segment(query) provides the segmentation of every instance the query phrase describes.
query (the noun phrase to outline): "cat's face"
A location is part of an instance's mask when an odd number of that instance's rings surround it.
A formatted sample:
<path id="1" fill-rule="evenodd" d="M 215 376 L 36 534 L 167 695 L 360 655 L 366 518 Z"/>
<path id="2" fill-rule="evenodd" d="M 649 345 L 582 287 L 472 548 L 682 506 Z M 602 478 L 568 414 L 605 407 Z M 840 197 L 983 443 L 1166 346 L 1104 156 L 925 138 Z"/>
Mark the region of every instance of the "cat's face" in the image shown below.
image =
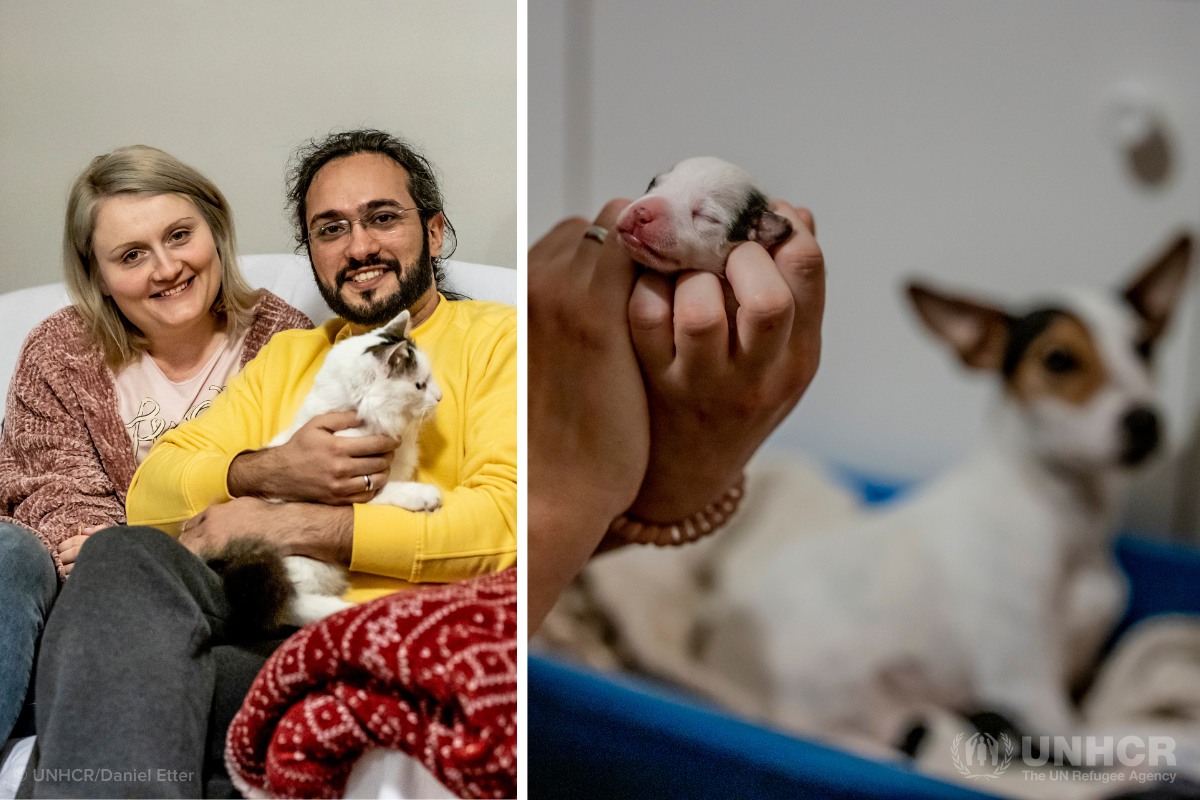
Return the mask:
<path id="1" fill-rule="evenodd" d="M 406 309 L 384 327 L 343 341 L 329 353 L 326 364 L 333 360 L 332 369 L 336 374 L 338 382 L 353 395 L 353 405 L 364 422 L 375 425 L 385 432 L 396 434 L 412 422 L 431 419 L 443 394 L 433 376 L 429 359 L 408 335 L 409 313 Z"/>

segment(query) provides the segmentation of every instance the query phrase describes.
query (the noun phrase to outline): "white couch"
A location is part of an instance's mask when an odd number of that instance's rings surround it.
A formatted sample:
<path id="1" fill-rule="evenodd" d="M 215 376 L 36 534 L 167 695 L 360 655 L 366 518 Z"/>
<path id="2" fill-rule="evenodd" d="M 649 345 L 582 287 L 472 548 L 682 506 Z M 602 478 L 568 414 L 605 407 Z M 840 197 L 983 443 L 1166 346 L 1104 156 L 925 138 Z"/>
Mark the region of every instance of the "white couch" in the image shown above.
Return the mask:
<path id="1" fill-rule="evenodd" d="M 418 761 L 398 751 L 371 751 L 363 755 L 352 771 L 347 784 L 347 797 L 402 798 L 454 798 Z M 306 257 L 289 254 L 246 255 L 239 259 L 243 272 L 252 286 L 269 290 L 306 314 L 318 325 L 332 317 L 317 288 Z M 0 295 L 0 336 L 10 344 L 0 350 L 0 385 L 7 391 L 22 343 L 32 328 L 52 313 L 70 303 L 64 285 L 56 283 Z M 448 288 L 478 300 L 489 300 L 517 306 L 518 287 L 516 270 L 451 260 L 445 263 Z M 15 747 L 0 768 L 0 800 L 13 797 L 22 772 L 27 762 L 32 741 L 31 737 Z"/>

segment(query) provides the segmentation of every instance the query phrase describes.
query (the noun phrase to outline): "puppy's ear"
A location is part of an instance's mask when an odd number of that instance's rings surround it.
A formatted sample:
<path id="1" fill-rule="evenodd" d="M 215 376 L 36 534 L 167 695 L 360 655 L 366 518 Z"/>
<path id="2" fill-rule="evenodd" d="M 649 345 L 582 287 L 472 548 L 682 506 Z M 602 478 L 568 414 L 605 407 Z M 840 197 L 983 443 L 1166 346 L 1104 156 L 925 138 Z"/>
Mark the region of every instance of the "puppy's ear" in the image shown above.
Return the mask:
<path id="1" fill-rule="evenodd" d="M 1171 315 L 1183 293 L 1192 252 L 1192 242 L 1190 234 L 1185 233 L 1178 236 L 1164 252 L 1131 283 L 1124 293 L 1125 298 L 1144 321 L 1144 337 L 1147 342 L 1155 341 L 1164 331 Z"/>
<path id="2" fill-rule="evenodd" d="M 995 308 L 963 299 L 943 295 L 925 285 L 913 282 L 908 285 L 907 292 L 921 318 L 932 332 L 951 346 L 965 365 L 972 368 L 999 372 L 1002 368 L 1009 337 L 1009 318 L 1005 313 Z"/>
<path id="3" fill-rule="evenodd" d="M 792 224 L 787 218 L 769 211 L 763 211 L 756 223 L 752 225 L 748 233 L 748 240 L 757 242 L 762 245 L 765 249 L 770 250 L 782 243 L 792 234 L 793 228 Z"/>

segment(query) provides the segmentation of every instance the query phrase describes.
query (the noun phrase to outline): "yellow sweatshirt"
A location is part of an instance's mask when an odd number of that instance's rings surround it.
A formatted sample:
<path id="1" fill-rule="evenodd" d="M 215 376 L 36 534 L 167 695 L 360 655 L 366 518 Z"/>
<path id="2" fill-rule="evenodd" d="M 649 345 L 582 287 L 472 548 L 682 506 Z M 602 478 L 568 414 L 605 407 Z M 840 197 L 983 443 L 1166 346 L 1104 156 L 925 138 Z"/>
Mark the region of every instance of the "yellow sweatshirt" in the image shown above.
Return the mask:
<path id="1" fill-rule="evenodd" d="M 517 470 L 516 461 L 517 357 L 516 310 L 506 305 L 477 301 L 448 302 L 443 297 L 432 315 L 411 334 L 430 359 L 434 376 L 443 392 L 434 425 L 426 425 L 421 434 L 417 481 L 435 484 L 443 493 L 443 508 L 430 515 L 384 505 L 355 505 L 349 601 L 360 602 L 406 587 L 409 582 L 447 582 L 501 570 L 516 563 Z M 129 525 L 152 525 L 177 536 L 181 524 L 213 503 L 230 501 L 226 479 L 232 459 L 241 452 L 263 447 L 292 422 L 331 346 L 352 333 L 346 320 L 334 319 L 319 329 L 286 331 L 275 335 L 202 416 L 164 435 L 135 473 L 126 502 Z"/>

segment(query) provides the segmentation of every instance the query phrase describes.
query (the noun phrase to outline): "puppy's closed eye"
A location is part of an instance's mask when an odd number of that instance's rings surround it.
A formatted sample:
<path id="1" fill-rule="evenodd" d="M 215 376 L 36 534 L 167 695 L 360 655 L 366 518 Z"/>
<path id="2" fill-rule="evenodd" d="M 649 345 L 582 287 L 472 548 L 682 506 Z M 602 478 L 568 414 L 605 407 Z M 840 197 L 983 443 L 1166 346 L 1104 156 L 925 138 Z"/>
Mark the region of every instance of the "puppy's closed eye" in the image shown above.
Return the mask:
<path id="1" fill-rule="evenodd" d="M 769 198 L 755 187 L 743 169 L 716 158 L 700 157 L 682 161 L 650 182 L 645 195 L 632 203 L 618 217 L 616 229 L 620 242 L 636 263 L 670 274 L 686 269 L 723 274 L 727 257 L 738 244 L 748 241 L 757 242 L 769 250 L 783 243 L 792 233 L 791 223 L 784 217 L 771 212 Z"/>

